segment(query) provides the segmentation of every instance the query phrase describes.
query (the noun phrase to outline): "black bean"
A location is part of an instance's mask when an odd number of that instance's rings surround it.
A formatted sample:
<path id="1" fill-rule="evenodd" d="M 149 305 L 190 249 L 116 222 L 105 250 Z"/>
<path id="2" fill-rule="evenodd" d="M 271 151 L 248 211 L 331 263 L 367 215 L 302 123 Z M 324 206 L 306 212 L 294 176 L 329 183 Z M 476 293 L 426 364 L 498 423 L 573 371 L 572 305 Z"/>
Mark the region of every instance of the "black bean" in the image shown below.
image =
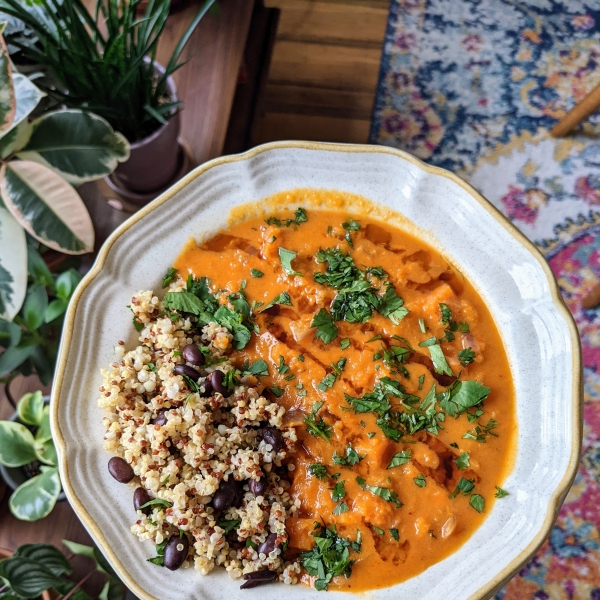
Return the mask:
<path id="1" fill-rule="evenodd" d="M 187 365 L 177 365 L 174 369 L 174 373 L 180 375 L 185 375 L 191 378 L 196 383 L 201 375 L 196 370 L 191 367 Z"/>
<path id="2" fill-rule="evenodd" d="M 265 478 L 262 478 L 258 480 L 251 479 L 248 483 L 249 488 L 250 492 L 257 496 L 263 496 L 267 489 L 268 483 Z"/>
<path id="3" fill-rule="evenodd" d="M 212 504 L 215 511 L 222 511 L 233 506 L 238 507 L 242 504 L 243 496 L 242 483 L 234 480 L 230 474 L 228 481 L 222 480 L 217 491 L 215 493 L 212 500 Z"/>
<path id="4" fill-rule="evenodd" d="M 267 427 L 263 429 L 263 439 L 266 443 L 271 445 L 273 449 L 277 452 L 285 447 L 284 439 L 282 433 L 277 429 L 273 427 Z"/>
<path id="5" fill-rule="evenodd" d="M 226 387 L 222 383 L 224 379 L 224 375 L 222 371 L 218 370 L 212 372 L 210 376 L 210 380 L 215 391 L 220 393 L 224 396 L 229 396 L 230 394 Z"/>
<path id="6" fill-rule="evenodd" d="M 271 580 L 275 579 L 277 575 L 276 572 L 266 569 L 262 570 L 244 574 L 243 579 L 247 581 L 256 580 Z"/>
<path id="7" fill-rule="evenodd" d="M 201 352 L 196 344 L 188 344 L 183 348 L 182 355 L 184 359 L 189 363 L 193 365 L 199 366 L 204 364 L 206 359 L 203 353 Z"/>
<path id="8" fill-rule="evenodd" d="M 108 463 L 108 469 L 110 474 L 120 483 L 128 483 L 134 478 L 134 472 L 132 468 L 123 458 L 117 457 L 112 457 Z"/>
<path id="9" fill-rule="evenodd" d="M 275 543 L 277 539 L 277 533 L 270 533 L 266 540 L 259 545 L 257 551 L 259 554 L 263 553 L 268 556 L 270 552 L 271 552 L 275 549 L 276 545 Z"/>
<path id="10" fill-rule="evenodd" d="M 175 534 L 170 538 L 165 547 L 163 558 L 164 566 L 170 570 L 174 571 L 180 568 L 187 557 L 189 549 L 189 539 L 185 534 L 182 536 Z"/>
<path id="11" fill-rule="evenodd" d="M 267 584 L 273 582 L 277 577 L 276 572 L 271 571 L 267 569 L 267 570 L 258 571 L 250 573 L 245 574 L 243 578 L 247 581 L 239 588 L 242 589 L 250 589 L 258 586 Z"/>
<path id="12" fill-rule="evenodd" d="M 167 422 L 166 410 L 160 410 L 157 414 L 156 418 L 152 421 L 152 423 L 160 426 L 164 426 Z"/>
<path id="13" fill-rule="evenodd" d="M 212 384 L 209 379 L 208 379 L 203 382 L 198 384 L 199 386 L 204 388 L 204 392 L 201 391 L 199 392 L 201 397 L 210 397 L 213 393 L 213 388 Z"/>
<path id="14" fill-rule="evenodd" d="M 142 487 L 138 487 L 135 491 L 133 497 L 133 503 L 135 511 L 140 510 L 146 515 L 151 515 L 152 507 L 150 506 L 140 509 L 140 507 L 149 502 L 151 499 L 147 491 Z"/>

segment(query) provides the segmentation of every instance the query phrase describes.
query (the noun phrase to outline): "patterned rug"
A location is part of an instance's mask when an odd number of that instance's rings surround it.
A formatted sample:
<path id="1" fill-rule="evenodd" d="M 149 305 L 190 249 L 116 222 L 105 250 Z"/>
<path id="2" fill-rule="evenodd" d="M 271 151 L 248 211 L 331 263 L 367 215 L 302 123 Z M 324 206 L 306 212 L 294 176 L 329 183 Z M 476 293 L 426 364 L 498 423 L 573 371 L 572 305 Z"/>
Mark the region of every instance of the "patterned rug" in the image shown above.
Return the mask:
<path id="1" fill-rule="evenodd" d="M 600 309 L 585 311 L 580 301 L 600 277 L 600 113 L 589 120 L 574 137 L 557 141 L 547 134 L 558 118 L 600 81 L 600 0 L 392 0 L 371 134 L 371 142 L 406 149 L 429 163 L 453 170 L 473 184 L 542 250 L 556 275 L 564 297 L 577 322 L 582 339 L 585 376 L 584 436 L 582 461 L 576 480 L 549 538 L 533 560 L 498 593 L 497 600 L 552 599 L 600 599 Z"/>

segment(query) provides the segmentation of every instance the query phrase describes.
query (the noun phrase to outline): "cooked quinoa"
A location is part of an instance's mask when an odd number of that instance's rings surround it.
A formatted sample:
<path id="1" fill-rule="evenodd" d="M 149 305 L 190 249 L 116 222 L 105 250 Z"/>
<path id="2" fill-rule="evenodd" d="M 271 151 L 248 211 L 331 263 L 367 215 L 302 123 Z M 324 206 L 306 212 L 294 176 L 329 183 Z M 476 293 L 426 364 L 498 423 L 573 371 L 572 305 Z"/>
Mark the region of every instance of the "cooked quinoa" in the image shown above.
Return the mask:
<path id="1" fill-rule="evenodd" d="M 133 470 L 132 491 L 143 488 L 154 502 L 144 510 L 139 510 L 130 531 L 142 541 L 152 541 L 159 553 L 152 561 L 161 565 L 166 540 L 174 536 L 187 536 L 189 549 L 181 567 L 192 567 L 204 575 L 221 565 L 234 580 L 252 572 L 269 570 L 276 580 L 289 584 L 298 583 L 301 564 L 283 559 L 283 551 L 287 546 L 286 519 L 298 511 L 301 502 L 290 497 L 286 457 L 293 451 L 296 435 L 294 428 L 282 425 L 284 407 L 260 394 L 257 378 L 248 372 L 236 371 L 231 359 L 235 343 L 235 332 L 216 322 L 201 323 L 201 319 L 166 306 L 152 291 L 143 291 L 132 297 L 131 306 L 139 334 L 138 345 L 128 349 L 121 340 L 115 347 L 115 361 L 102 371 L 103 383 L 100 389 L 99 406 L 105 410 L 105 448 L 128 463 Z M 203 350 L 205 363 L 201 366 L 187 366 L 198 372 L 196 385 L 187 377 L 174 373 L 175 366 L 187 364 L 182 354 L 185 347 L 193 344 Z M 244 498 L 235 505 L 217 512 L 212 504 L 219 485 L 234 480 Z M 222 371 L 230 385 L 226 395 L 213 390 L 209 383 L 212 371 Z M 279 451 L 263 438 L 264 428 L 276 429 L 284 441 Z M 270 534 L 276 534 L 274 549 L 267 554 L 257 551 Z M 249 488 L 250 480 L 261 481 L 267 490 L 257 497 Z M 170 285 L 169 293 L 185 292 L 185 283 L 179 279 Z M 225 299 L 219 303 L 231 307 Z"/>

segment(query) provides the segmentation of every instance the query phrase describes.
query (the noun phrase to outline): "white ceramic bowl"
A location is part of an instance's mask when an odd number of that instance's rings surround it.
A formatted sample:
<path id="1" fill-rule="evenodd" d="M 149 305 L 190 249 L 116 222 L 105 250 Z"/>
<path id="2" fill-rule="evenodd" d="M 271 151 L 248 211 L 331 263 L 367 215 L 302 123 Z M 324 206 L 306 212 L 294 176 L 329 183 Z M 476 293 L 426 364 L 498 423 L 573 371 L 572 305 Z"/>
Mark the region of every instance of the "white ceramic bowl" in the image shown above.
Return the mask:
<path id="1" fill-rule="evenodd" d="M 518 446 L 515 465 L 504 486 L 511 495 L 497 503 L 481 527 L 456 553 L 402 584 L 367 594 L 369 598 L 422 600 L 486 598 L 505 581 L 538 549 L 550 530 L 578 465 L 581 436 L 581 365 L 578 333 L 548 266 L 534 246 L 469 185 L 447 171 L 428 166 L 408 154 L 385 147 L 286 142 L 265 145 L 241 155 L 220 158 L 200 166 L 171 189 L 123 224 L 104 245 L 94 266 L 77 289 L 67 313 L 52 398 L 52 426 L 59 457 L 61 478 L 69 501 L 106 557 L 126 584 L 139 598 L 164 600 L 238 598 L 269 600 L 323 598 L 323 593 L 300 586 L 273 585 L 240 592 L 239 585 L 218 568 L 205 578 L 191 569 L 172 572 L 149 565 L 145 559 L 154 552 L 150 542 L 142 544 L 128 530 L 134 518 L 131 489 L 116 482 L 107 472 L 108 453 L 102 448 L 102 412 L 96 405 L 101 368 L 113 360 L 113 346 L 121 338 L 133 343 L 135 336 L 126 306 L 137 290 L 160 288 L 160 280 L 189 236 L 202 237 L 226 226 L 230 208 L 294 187 L 332 189 L 358 194 L 401 213 L 412 222 L 411 228 L 436 247 L 473 282 L 491 310 L 505 343 L 514 376 L 518 409 Z"/>

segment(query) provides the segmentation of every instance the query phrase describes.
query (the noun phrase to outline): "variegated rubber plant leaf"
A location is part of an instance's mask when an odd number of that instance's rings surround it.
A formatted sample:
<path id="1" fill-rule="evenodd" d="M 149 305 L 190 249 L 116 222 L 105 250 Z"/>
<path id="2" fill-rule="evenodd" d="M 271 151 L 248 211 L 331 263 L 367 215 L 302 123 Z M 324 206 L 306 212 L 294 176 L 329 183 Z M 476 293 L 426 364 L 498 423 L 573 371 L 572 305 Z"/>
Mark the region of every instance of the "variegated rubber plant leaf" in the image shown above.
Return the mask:
<path id="1" fill-rule="evenodd" d="M 0 318 L 12 321 L 21 308 L 25 297 L 27 286 L 27 247 L 25 233 L 22 227 L 14 218 L 7 209 L 0 205 Z"/>
<path id="2" fill-rule="evenodd" d="M 109 174 L 117 167 L 118 163 L 127 160 L 129 156 L 129 144 L 124 136 L 114 131 L 109 123 L 99 116 L 73 109 L 49 113 L 32 122 L 27 144 L 16 154 L 21 159 L 37 162 L 53 169 L 74 185 L 94 180 Z"/>
<path id="3" fill-rule="evenodd" d="M 7 131 L 12 125 L 14 121 L 16 109 L 15 89 L 13 84 L 12 69 L 9 53 L 4 40 L 0 34 L 0 133 Z M 5 27 L 3 23 L 2 29 Z"/>
<path id="4" fill-rule="evenodd" d="M 90 216 L 83 202 L 73 187 L 58 174 L 44 165 L 29 161 L 16 160 L 4 164 L 0 173 L 0 193 L 7 208 L 22 226 L 34 237 L 46 246 L 67 254 L 80 254 L 92 251 L 94 244 L 94 231 Z"/>
<path id="5" fill-rule="evenodd" d="M 25 76 L 13 71 L 13 80 L 16 102 L 16 112 L 13 123 L 6 131 L 0 132 L 0 158 L 4 159 L 11 155 L 24 146 L 28 142 L 30 131 L 30 127 L 27 118 L 46 94 L 39 89 Z"/>

